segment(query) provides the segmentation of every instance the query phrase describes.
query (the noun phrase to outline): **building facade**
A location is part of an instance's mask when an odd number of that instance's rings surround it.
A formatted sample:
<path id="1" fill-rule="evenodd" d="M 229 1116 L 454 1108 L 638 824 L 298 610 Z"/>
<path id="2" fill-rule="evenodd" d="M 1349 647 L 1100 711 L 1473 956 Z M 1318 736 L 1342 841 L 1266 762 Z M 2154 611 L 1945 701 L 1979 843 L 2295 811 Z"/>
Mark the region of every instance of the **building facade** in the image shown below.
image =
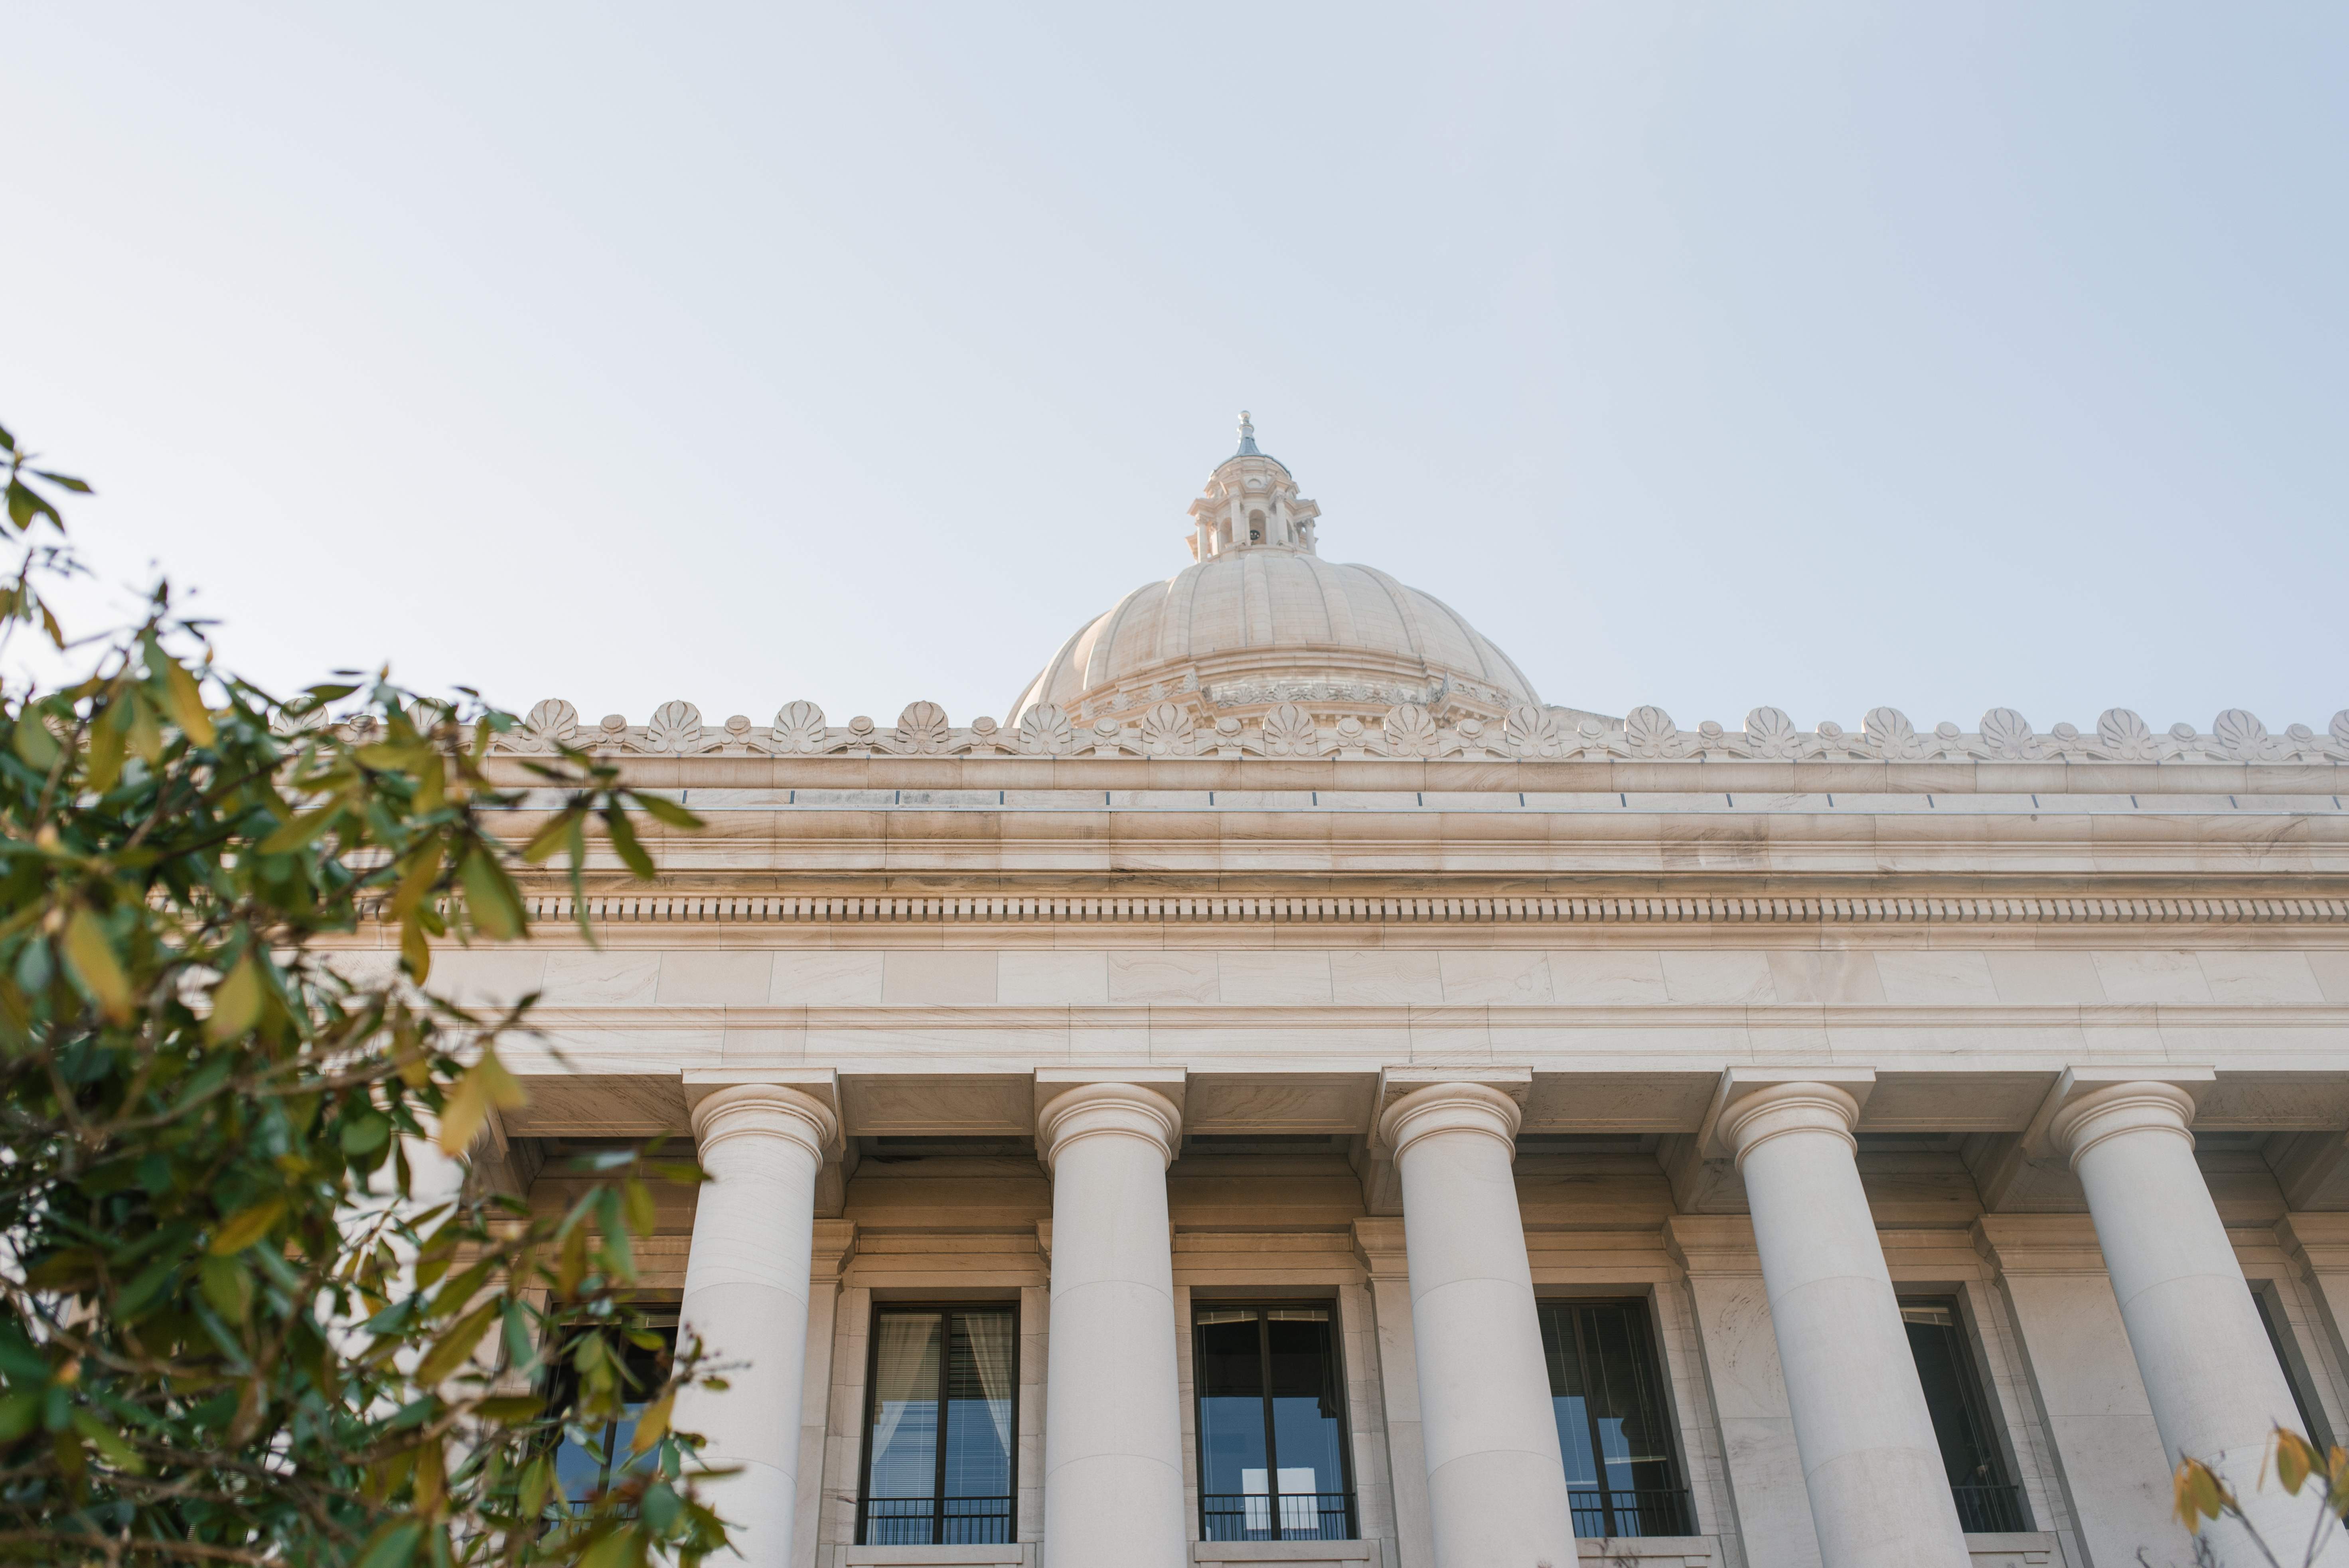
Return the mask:
<path id="1" fill-rule="evenodd" d="M 1190 563 L 1078 630 L 997 723 L 916 703 L 887 726 L 789 702 L 764 726 L 668 704 L 640 724 L 543 702 L 511 748 L 589 745 L 707 820 L 700 834 L 656 831 L 657 885 L 613 876 L 590 895 L 600 950 L 548 919 L 527 947 L 442 955 L 435 982 L 472 1001 L 540 993 L 546 1049 L 508 1053 L 531 1092 L 477 1153 L 480 1177 L 556 1202 L 566 1153 L 664 1131 L 691 1141 L 715 1181 L 666 1197 L 647 1287 L 740 1371 L 678 1418 L 742 1471 L 716 1493 L 758 1568 L 1319 1563 L 1385 1568 L 1562 1568 L 1576 1560 L 1733 1568 L 2105 1568 L 2191 1560 L 2168 1488 L 2178 1453 L 2218 1462 L 2280 1538 L 2302 1540 L 2312 1514 L 2257 1472 L 2271 1424 L 2349 1434 L 2349 713 L 2274 735 L 2246 712 L 2160 731 L 2127 710 L 2044 732 L 2006 709 L 1963 731 L 1876 708 L 1855 731 L 1757 708 L 1737 727 L 1557 707 L 1457 613 L 1377 571 L 1321 561 L 1319 510 L 1247 432 L 1191 508 Z M 611 1455 L 573 1444 L 565 1473 L 583 1485 Z"/>

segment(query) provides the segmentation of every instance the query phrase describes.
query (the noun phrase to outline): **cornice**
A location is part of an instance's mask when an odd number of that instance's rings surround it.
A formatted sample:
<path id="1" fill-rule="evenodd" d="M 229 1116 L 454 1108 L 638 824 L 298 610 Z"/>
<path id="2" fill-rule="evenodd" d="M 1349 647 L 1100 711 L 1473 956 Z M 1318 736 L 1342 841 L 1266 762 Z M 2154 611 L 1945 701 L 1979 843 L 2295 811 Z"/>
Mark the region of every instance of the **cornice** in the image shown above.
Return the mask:
<path id="1" fill-rule="evenodd" d="M 1366 1032 L 1378 1030 L 1723 1028 L 1795 1031 L 1937 1029 L 2217 1028 L 2349 1029 L 2349 1006 L 2261 1006 L 2222 1004 L 2125 1004 L 1894 1006 L 1882 1004 L 1672 1004 L 1588 1006 L 1485 1003 L 1374 1006 L 1159 1002 L 1067 1005 L 982 1004 L 540 1006 L 530 1014 L 534 1026 L 548 1031 L 703 1028 L 919 1031 L 1072 1029 L 1247 1030 Z M 2044 1048 L 2033 1045 L 2017 1053 L 2041 1057 Z"/>

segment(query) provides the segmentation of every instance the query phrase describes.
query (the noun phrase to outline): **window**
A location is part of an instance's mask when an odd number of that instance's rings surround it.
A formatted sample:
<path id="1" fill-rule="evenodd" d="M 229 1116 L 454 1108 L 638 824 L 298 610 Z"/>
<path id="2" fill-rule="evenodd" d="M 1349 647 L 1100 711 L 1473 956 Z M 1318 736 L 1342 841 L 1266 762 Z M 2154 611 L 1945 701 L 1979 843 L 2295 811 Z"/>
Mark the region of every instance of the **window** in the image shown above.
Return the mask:
<path id="1" fill-rule="evenodd" d="M 1679 1478 L 1661 1389 L 1663 1379 L 1651 1346 L 1645 1303 L 1543 1302 L 1537 1311 L 1577 1535 L 1626 1537 L 1695 1534 L 1688 1492 Z"/>
<path id="2" fill-rule="evenodd" d="M 864 1484 L 858 1519 L 858 1544 L 1007 1544 L 1014 1533 L 1017 1314 L 1009 1305 L 918 1306 L 876 1306 L 873 1320 Z"/>
<path id="3" fill-rule="evenodd" d="M 1966 1532 L 2015 1532 L 2027 1530 L 2019 1489 L 2009 1481 L 1985 1401 L 1971 1364 L 1953 1298 L 1899 1298 L 1899 1307 L 1961 1525 Z"/>
<path id="4" fill-rule="evenodd" d="M 574 1509 L 633 1469 L 649 1466 L 655 1456 L 630 1453 L 637 1417 L 649 1402 L 651 1393 L 665 1382 L 676 1336 L 676 1315 L 672 1312 L 647 1314 L 647 1326 L 662 1338 L 655 1350 L 629 1345 L 621 1370 L 622 1387 L 628 1392 L 623 1418 L 596 1427 L 565 1426 L 555 1451 L 555 1470 L 563 1499 Z M 554 1374 L 556 1401 L 567 1403 L 576 1381 L 567 1356 L 559 1362 Z"/>
<path id="5" fill-rule="evenodd" d="M 1208 1541 L 1351 1540 L 1356 1535 L 1337 1343 L 1331 1312 L 1323 1305 L 1202 1306 L 1194 1313 L 1202 1538 Z"/>

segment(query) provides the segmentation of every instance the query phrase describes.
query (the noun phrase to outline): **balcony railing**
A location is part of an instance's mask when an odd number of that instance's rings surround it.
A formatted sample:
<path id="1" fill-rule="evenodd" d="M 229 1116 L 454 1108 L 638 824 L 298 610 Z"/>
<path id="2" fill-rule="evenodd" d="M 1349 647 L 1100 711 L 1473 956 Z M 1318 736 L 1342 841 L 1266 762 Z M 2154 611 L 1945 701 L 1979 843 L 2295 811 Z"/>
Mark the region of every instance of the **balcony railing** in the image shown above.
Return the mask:
<path id="1" fill-rule="evenodd" d="M 1005 1544 L 1012 1540 L 1013 1500 L 1010 1496 L 864 1500 L 860 1505 L 857 1523 L 860 1545 Z"/>
<path id="2" fill-rule="evenodd" d="M 1651 1490 L 1588 1490 L 1569 1488 L 1569 1499 L 1577 1536 L 1606 1537 L 1683 1536 L 1696 1534 L 1688 1489 Z"/>
<path id="3" fill-rule="evenodd" d="M 2026 1530 L 2019 1486 L 1994 1482 L 1991 1484 L 1953 1485 L 1951 1491 L 1962 1530 L 1967 1532 L 2013 1532 Z"/>
<path id="4" fill-rule="evenodd" d="M 1350 1492 L 1308 1494 L 1202 1494 L 1202 1538 L 1209 1542 L 1288 1541 L 1341 1541 L 1356 1539 L 1353 1497 Z"/>

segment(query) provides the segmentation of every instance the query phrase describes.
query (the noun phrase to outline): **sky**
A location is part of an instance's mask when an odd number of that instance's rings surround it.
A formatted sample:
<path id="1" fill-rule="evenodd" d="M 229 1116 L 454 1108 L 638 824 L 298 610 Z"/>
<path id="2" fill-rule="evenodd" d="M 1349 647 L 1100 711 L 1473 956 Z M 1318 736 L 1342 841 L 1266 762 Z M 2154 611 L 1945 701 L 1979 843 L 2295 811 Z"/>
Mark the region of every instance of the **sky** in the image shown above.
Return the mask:
<path id="1" fill-rule="evenodd" d="M 2349 707 L 2349 8 L 2319 4 L 1327 4 L 1040 5 L 0 4 L 0 424 L 99 490 L 67 517 L 99 580 L 75 610 L 94 629 L 161 573 L 240 671 L 277 688 L 382 662 L 420 689 L 468 684 L 516 711 L 549 696 L 639 722 L 672 697 L 762 724 L 788 700 L 888 721 L 916 699 L 998 718 L 1061 640 L 1126 592 L 1187 565 L 1185 507 L 1230 448 L 1238 408 L 1320 506 L 1323 554 L 1378 566 L 1447 602 L 1515 657 L 1548 702 L 1612 713 L 1657 703 L 1686 727 L 1775 705 L 1805 727 L 1891 704 L 1922 727 L 2010 706 L 2043 728 L 2127 706 L 2159 727 L 2247 707 L 2275 730 Z"/>

